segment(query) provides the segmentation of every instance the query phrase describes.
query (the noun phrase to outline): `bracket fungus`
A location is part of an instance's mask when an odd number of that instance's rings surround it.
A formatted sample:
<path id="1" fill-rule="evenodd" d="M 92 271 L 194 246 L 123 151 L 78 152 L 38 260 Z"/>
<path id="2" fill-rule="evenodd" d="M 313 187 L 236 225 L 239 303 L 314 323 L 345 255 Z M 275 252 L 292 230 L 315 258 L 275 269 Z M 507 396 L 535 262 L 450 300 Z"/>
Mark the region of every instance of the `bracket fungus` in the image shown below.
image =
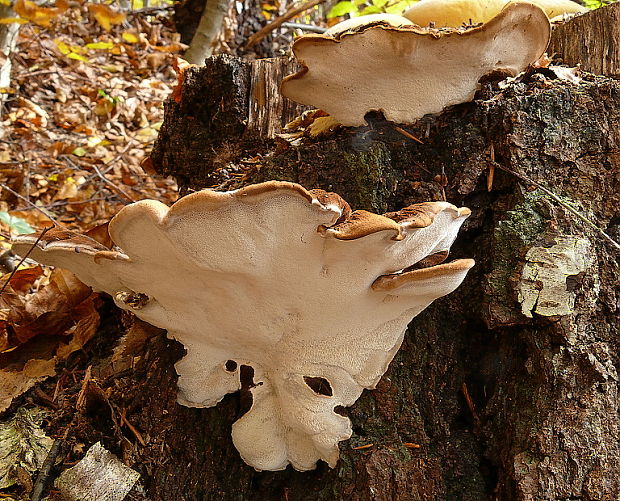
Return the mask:
<path id="1" fill-rule="evenodd" d="M 509 3 L 514 3 L 514 0 L 419 0 L 402 15 L 419 26 L 429 26 L 432 22 L 435 27 L 458 27 L 478 23 L 484 23 L 496 16 Z M 589 9 L 571 0 L 527 0 L 528 2 L 537 6 L 544 10 L 548 18 L 552 19 L 565 14 L 575 14 L 589 12 Z"/>
<path id="2" fill-rule="evenodd" d="M 336 25 L 329 34 L 301 36 L 292 44 L 293 53 L 303 68 L 297 73 L 285 77 L 281 89 L 283 95 L 297 102 L 319 108 L 345 126 L 365 126 L 364 115 L 370 111 L 381 111 L 386 119 L 398 123 L 411 123 L 429 113 L 438 113 L 448 106 L 471 101 L 479 87 L 479 79 L 495 71 L 514 76 L 542 57 L 550 38 L 550 23 L 544 11 L 531 3 L 511 3 L 485 25 L 465 30 L 422 28 L 397 16 L 383 19 L 372 16 L 364 23 L 358 19 L 344 26 L 344 32 Z"/>
<path id="3" fill-rule="evenodd" d="M 112 294 L 118 306 L 159 327 L 184 345 L 188 353 L 177 364 L 180 404 L 195 407 L 215 406 L 226 394 L 241 389 L 241 372 L 253 369 L 252 406 L 232 427 L 233 440 L 244 461 L 258 470 L 282 470 L 290 463 L 300 471 L 313 469 L 320 458 L 333 467 L 339 456 L 338 442 L 351 437 L 351 421 L 334 411 L 337 406 L 352 406 L 365 388 L 374 388 L 400 346 L 409 321 L 434 300 L 455 290 L 474 263 L 470 258 L 443 263 L 459 229 L 471 211 L 443 202 L 420 203 L 386 215 L 352 210 L 340 196 L 320 190 L 309 191 L 294 183 L 272 181 L 229 192 L 200 191 L 183 198 L 170 207 L 154 200 L 139 201 L 124 208 L 110 221 L 109 232 L 117 247 L 113 251 L 85 237 L 46 235 L 37 243 L 35 235 L 18 237 L 14 249 L 23 254 L 36 244 L 30 256 L 44 263 L 68 268 L 92 288 Z"/>

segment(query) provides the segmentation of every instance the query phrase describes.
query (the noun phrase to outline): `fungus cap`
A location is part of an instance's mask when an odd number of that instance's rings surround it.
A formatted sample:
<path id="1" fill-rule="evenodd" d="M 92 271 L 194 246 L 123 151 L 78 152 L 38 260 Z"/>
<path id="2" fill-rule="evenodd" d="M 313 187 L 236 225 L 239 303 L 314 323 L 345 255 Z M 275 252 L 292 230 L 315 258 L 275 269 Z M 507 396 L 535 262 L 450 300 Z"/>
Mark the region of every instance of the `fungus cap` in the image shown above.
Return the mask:
<path id="1" fill-rule="evenodd" d="M 309 35 L 300 37 L 293 43 L 293 52 L 303 68 L 297 73 L 286 77 L 281 85 L 283 95 L 297 102 L 319 108 L 347 127 L 365 125 L 364 115 L 371 110 L 382 111 L 386 119 L 398 123 L 410 123 L 429 113 L 438 113 L 448 106 L 470 101 L 479 87 L 480 78 L 497 70 L 514 76 L 524 70 L 544 53 L 550 37 L 550 23 L 542 9 L 528 3 L 515 3 L 509 5 L 490 21 L 482 26 L 463 31 L 423 29 L 415 26 L 390 26 L 385 23 L 373 22 L 364 27 L 340 33 L 336 36 L 324 35 Z"/>
<path id="2" fill-rule="evenodd" d="M 312 470 L 320 458 L 333 467 L 339 455 L 338 442 L 351 436 L 350 420 L 335 412 L 335 407 L 352 405 L 365 388 L 374 388 L 398 349 L 409 321 L 437 298 L 453 291 L 462 281 L 474 261 L 465 258 L 442 264 L 469 210 L 443 202 L 422 203 L 383 216 L 364 211 L 353 211 L 338 195 L 317 190 L 308 191 L 296 184 L 272 181 L 221 194 L 206 190 L 184 197 L 170 208 L 159 202 L 146 200 L 125 207 L 110 221 L 109 232 L 118 250 L 107 249 L 85 237 L 67 233 L 60 238 L 44 238 L 32 249 L 31 257 L 41 262 L 70 269 L 84 282 L 111 295 L 118 306 L 163 329 L 184 345 L 188 353 L 177 364 L 180 404 L 195 407 L 212 407 L 228 393 L 240 390 L 242 366 L 253 368 L 252 407 L 233 426 L 233 441 L 245 462 L 259 470 L 281 470 L 291 463 L 296 470 Z M 18 237 L 14 249 L 24 255 L 36 241 L 36 235 Z"/>
<path id="3" fill-rule="evenodd" d="M 412 26 L 414 23 L 410 20 L 400 15 L 382 13 L 384 14 L 373 14 L 355 17 L 349 19 L 338 23 L 326 30 L 324 34 L 334 36 L 339 35 L 345 32 L 350 31 L 350 32 L 375 24 L 379 25 L 379 24 L 396 27 L 407 26 Z"/>
<path id="4" fill-rule="evenodd" d="M 425 27 L 432 23 L 438 28 L 443 27 L 451 27 L 455 28 L 465 25 L 487 22 L 495 16 L 509 3 L 516 3 L 510 0 L 419 0 L 402 15 L 419 26 Z M 571 0 L 527 0 L 544 10 L 549 19 L 560 15 L 589 12 L 589 9 Z"/>

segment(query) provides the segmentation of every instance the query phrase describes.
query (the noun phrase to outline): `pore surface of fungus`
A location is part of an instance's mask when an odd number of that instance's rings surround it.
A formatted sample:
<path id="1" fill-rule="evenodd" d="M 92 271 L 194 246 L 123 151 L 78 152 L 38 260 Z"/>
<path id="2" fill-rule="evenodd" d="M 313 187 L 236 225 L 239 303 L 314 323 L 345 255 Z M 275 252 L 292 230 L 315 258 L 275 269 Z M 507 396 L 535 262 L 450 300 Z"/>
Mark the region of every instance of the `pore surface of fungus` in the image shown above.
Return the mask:
<path id="1" fill-rule="evenodd" d="M 381 111 L 387 120 L 399 123 L 410 123 L 429 113 L 438 113 L 448 106 L 472 100 L 482 76 L 498 71 L 514 76 L 525 69 L 545 52 L 550 36 L 550 24 L 548 18 L 540 8 L 528 3 L 515 3 L 509 5 L 490 21 L 482 26 L 465 30 L 439 30 L 409 25 L 394 26 L 390 21 L 373 20 L 364 25 L 355 24 L 343 32 L 334 26 L 334 35 L 311 35 L 299 37 L 293 44 L 293 52 L 303 68 L 297 73 L 286 77 L 281 85 L 283 95 L 297 102 L 319 108 L 347 127 L 365 125 L 364 115 L 371 110 Z"/>
<path id="2" fill-rule="evenodd" d="M 182 342 L 188 353 L 177 364 L 180 404 L 197 407 L 212 407 L 228 393 L 241 389 L 244 367 L 253 369 L 252 408 L 233 425 L 233 441 L 245 462 L 259 470 L 279 470 L 291 463 L 296 470 L 312 470 L 320 458 L 333 467 L 339 456 L 338 442 L 351 436 L 351 423 L 335 411 L 336 406 L 351 406 L 365 389 L 376 385 L 401 344 L 408 322 L 435 299 L 452 292 L 462 281 L 474 261 L 464 258 L 442 264 L 469 210 L 443 202 L 421 203 L 384 216 L 351 209 L 338 195 L 318 190 L 308 191 L 296 184 L 272 181 L 229 192 L 200 191 L 181 199 L 170 208 L 159 202 L 146 200 L 125 207 L 110 221 L 109 232 L 117 247 L 113 250 L 83 236 L 47 232 L 30 255 L 43 263 L 69 268 L 86 283 L 113 296 L 118 306 L 157 326 L 167 329 L 169 336 Z M 36 235 L 19 237 L 14 249 L 24 255 L 36 241 Z"/>

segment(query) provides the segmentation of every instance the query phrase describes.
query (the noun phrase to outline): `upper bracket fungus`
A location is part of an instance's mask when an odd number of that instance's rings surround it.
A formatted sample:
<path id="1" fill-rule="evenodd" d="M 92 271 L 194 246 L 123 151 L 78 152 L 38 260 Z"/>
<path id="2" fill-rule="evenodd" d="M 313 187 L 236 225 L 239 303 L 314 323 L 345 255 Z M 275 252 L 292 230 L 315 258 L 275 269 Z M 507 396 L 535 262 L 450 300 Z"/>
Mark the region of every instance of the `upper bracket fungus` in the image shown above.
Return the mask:
<path id="1" fill-rule="evenodd" d="M 549 21 L 543 10 L 531 3 L 511 3 L 485 25 L 464 30 L 421 28 L 399 16 L 381 17 L 372 16 L 365 22 L 357 19 L 341 28 L 337 25 L 331 29 L 331 34 L 300 36 L 293 44 L 293 52 L 303 68 L 297 73 L 286 77 L 282 84 L 282 95 L 300 103 L 320 108 L 345 126 L 360 126 L 365 124 L 364 115 L 372 110 L 381 111 L 386 119 L 398 123 L 410 123 L 429 113 L 438 113 L 448 106 L 472 100 L 482 77 L 493 72 L 501 72 L 514 77 L 542 56 L 548 44 L 551 30 Z"/>
<path id="2" fill-rule="evenodd" d="M 513 4 L 514 0 L 419 0 L 402 15 L 417 25 L 424 27 L 432 24 L 436 27 L 460 27 L 460 26 L 486 22 L 496 16 L 509 2 Z M 576 14 L 589 12 L 588 8 L 571 0 L 527 0 L 528 2 L 538 6 L 545 11 L 546 15 L 551 19 L 567 14 Z"/>
<path id="3" fill-rule="evenodd" d="M 196 407 L 212 407 L 228 393 L 241 389 L 241 372 L 253 372 L 252 408 L 233 425 L 232 438 L 244 461 L 258 470 L 281 470 L 291 463 L 296 470 L 312 470 L 320 458 L 334 467 L 339 455 L 338 442 L 351 437 L 351 422 L 333 410 L 339 406 L 351 406 L 365 389 L 376 385 L 401 344 L 408 322 L 434 300 L 455 290 L 474 263 L 470 258 L 443 263 L 460 227 L 471 211 L 443 202 L 420 203 L 386 215 L 352 210 L 338 195 L 285 182 L 272 181 L 229 192 L 202 191 L 186 196 L 170 207 L 149 199 L 125 207 L 110 221 L 109 230 L 116 249 L 108 249 L 88 237 L 48 232 L 37 244 L 35 235 L 18 237 L 14 249 L 24 255 L 36 243 L 30 256 L 42 262 L 67 268 L 96 290 L 108 292 L 120 307 L 163 329 L 185 346 L 188 354 L 177 363 L 180 404 Z"/>

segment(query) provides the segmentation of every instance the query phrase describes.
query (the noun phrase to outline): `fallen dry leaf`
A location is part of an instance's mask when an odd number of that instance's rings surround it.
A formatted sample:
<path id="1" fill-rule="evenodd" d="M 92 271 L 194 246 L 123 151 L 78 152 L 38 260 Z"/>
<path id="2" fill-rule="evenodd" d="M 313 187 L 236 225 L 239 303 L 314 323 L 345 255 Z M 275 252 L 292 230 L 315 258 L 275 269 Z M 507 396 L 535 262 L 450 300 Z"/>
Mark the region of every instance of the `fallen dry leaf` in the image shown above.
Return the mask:
<path id="1" fill-rule="evenodd" d="M 103 4 L 88 4 L 88 11 L 105 30 L 109 32 L 113 25 L 121 24 L 126 19 L 126 13 L 119 12 L 108 6 Z"/>
<path id="2" fill-rule="evenodd" d="M 45 27 L 49 26 L 52 20 L 58 15 L 63 13 L 68 9 L 69 5 L 67 0 L 57 0 L 55 8 L 41 7 L 29 0 L 16 0 L 13 10 L 23 18 L 34 23 Z"/>
<path id="3" fill-rule="evenodd" d="M 14 398 L 20 395 L 44 379 L 55 374 L 56 359 L 53 354 L 56 344 L 54 340 L 48 339 L 47 340 L 23 346 L 10 353 L 0 354 L 0 413 L 7 409 L 11 404 Z"/>

